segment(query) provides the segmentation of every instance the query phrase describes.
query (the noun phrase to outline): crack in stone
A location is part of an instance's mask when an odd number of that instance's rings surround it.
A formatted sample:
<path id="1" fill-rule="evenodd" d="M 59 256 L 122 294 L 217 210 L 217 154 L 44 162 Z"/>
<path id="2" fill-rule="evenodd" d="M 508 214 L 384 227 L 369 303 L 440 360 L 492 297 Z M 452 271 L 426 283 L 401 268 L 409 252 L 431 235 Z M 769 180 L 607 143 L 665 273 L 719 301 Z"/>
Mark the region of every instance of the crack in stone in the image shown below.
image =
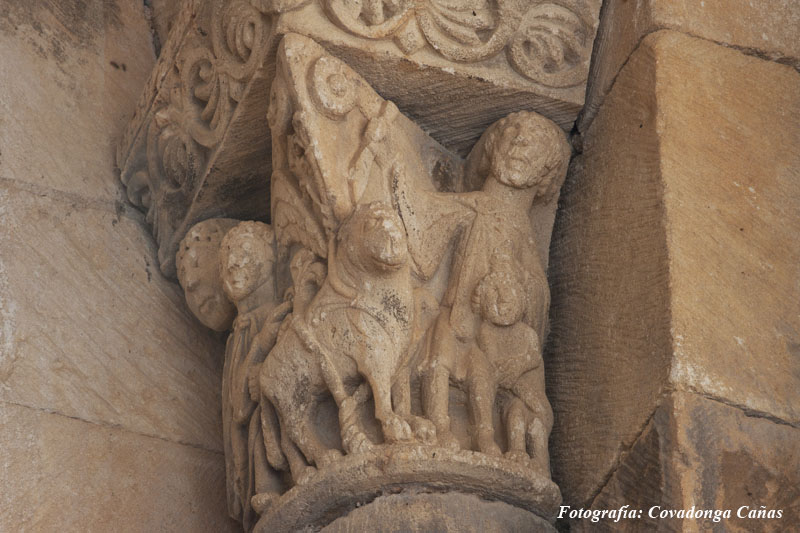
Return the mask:
<path id="1" fill-rule="evenodd" d="M 586 501 L 590 502 L 588 506 L 590 508 L 594 505 L 597 499 L 603 492 L 621 465 L 623 461 L 642 437 L 648 426 L 654 417 L 657 410 L 662 407 L 663 403 L 667 396 L 676 392 L 693 395 L 742 411 L 744 415 L 748 417 L 765 419 L 777 424 L 791 427 L 795 429 L 800 429 L 799 425 L 786 421 L 764 412 L 758 411 L 700 391 L 668 387 L 665 387 L 660 395 L 656 406 L 637 433 L 630 446 L 624 447 L 617 456 L 612 467 L 604 478 L 599 487 Z"/>
<path id="2" fill-rule="evenodd" d="M 773 54 L 751 47 L 746 47 L 711 39 L 668 25 L 649 28 L 637 41 L 631 52 L 617 70 L 606 90 L 599 89 L 594 99 L 599 100 L 598 105 L 593 110 L 589 105 L 588 101 L 584 102 L 583 110 L 590 109 L 592 113 L 584 116 L 582 111 L 576 121 L 580 132 L 587 132 L 603 105 L 607 97 L 612 91 L 620 74 L 640 47 L 642 43 L 649 35 L 662 31 L 672 31 L 684 34 L 690 37 L 703 40 L 711 43 L 738 51 L 743 54 L 763 60 L 787 66 L 794 69 L 800 74 L 800 58 L 796 58 L 786 55 L 781 55 L 777 52 Z M 593 83 L 590 69 L 590 74 L 587 86 L 587 96 L 589 96 Z M 600 38 L 599 31 L 595 43 Z M 591 63 L 594 63 L 594 56 Z"/>
<path id="3" fill-rule="evenodd" d="M 94 425 L 102 428 L 120 430 L 137 436 L 156 439 L 164 442 L 188 447 L 217 455 L 224 455 L 223 451 L 214 449 L 203 445 L 186 441 L 180 439 L 176 440 L 170 439 L 159 435 L 133 430 L 120 424 L 115 424 L 94 420 L 89 420 L 55 410 L 26 404 L 2 399 L 0 403 L 30 409 L 39 412 L 58 416 Z"/>
<path id="4" fill-rule="evenodd" d="M 38 197 L 70 205 L 74 209 L 103 211 L 118 217 L 123 216 L 132 221 L 144 225 L 144 215 L 124 200 L 117 198 L 113 200 L 104 200 L 87 198 L 79 194 L 12 178 L 0 177 L 0 185 L 9 188 L 28 193 Z"/>

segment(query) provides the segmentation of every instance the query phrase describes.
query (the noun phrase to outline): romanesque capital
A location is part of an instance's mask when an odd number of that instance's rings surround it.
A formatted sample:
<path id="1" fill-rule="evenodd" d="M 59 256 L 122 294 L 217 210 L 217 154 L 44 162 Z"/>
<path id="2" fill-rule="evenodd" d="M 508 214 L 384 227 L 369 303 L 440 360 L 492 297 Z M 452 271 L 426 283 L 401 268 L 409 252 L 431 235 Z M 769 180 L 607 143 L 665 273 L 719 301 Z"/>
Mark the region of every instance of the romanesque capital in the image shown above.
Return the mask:
<path id="1" fill-rule="evenodd" d="M 193 226 L 179 246 L 176 262 L 189 307 L 206 325 L 230 324 L 223 379 L 223 417 L 229 512 L 248 529 L 263 532 L 331 528 L 338 520 L 367 520 L 376 525 L 430 492 L 458 531 L 476 527 L 456 510 L 461 505 L 488 506 L 483 519 L 493 528 L 551 531 L 561 494 L 550 478 L 548 439 L 554 418 L 545 391 L 542 351 L 548 320 L 547 250 L 557 198 L 571 154 L 564 132 L 552 121 L 529 110 L 513 113 L 490 125 L 465 158 L 445 148 L 372 88 L 362 76 L 308 37 L 287 33 L 278 45 L 267 115 L 272 138 L 271 223 L 210 218 Z M 350 510 L 379 501 L 375 510 L 358 519 L 349 516 Z M 420 509 L 415 525 L 431 519 Z M 399 501 L 382 499 L 392 493 Z"/>

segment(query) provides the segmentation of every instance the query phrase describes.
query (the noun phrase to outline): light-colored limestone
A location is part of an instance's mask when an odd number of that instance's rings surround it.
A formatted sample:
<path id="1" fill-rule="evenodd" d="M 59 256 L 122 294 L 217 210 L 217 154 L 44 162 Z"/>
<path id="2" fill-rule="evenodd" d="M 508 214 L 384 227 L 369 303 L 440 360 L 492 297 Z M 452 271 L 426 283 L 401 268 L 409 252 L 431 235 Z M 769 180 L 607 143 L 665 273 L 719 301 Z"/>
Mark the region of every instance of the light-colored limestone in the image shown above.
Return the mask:
<path id="1" fill-rule="evenodd" d="M 118 531 L 123 532 L 170 531 L 220 532 L 237 530 L 237 524 L 226 517 L 224 498 L 224 464 L 218 452 L 212 452 L 130 432 L 119 428 L 85 422 L 53 413 L 0 402 L 0 426 L 3 432 L 0 453 L 0 530 L 19 532 L 60 531 Z"/>
<path id="2" fill-rule="evenodd" d="M 161 278 L 153 260 L 154 248 L 141 215 L 124 204 L 124 192 L 114 171 L 113 143 L 120 136 L 155 60 L 141 0 L 34 1 L 0 3 L 0 487 L 0 531 L 224 531 L 232 528 L 224 508 L 224 480 L 219 403 L 222 339 L 201 327 L 184 306 L 179 288 Z"/>
<path id="3" fill-rule="evenodd" d="M 486 501 L 475 496 L 453 493 L 446 494 L 424 493 L 422 494 L 402 494 L 381 496 L 369 504 L 355 509 L 345 516 L 338 519 L 321 530 L 325 533 L 355 533 L 378 529 L 386 533 L 415 532 L 436 532 L 455 531 L 467 533 L 542 533 L 555 531 L 552 525 L 531 513 L 498 501 Z"/>
<path id="4" fill-rule="evenodd" d="M 155 62 L 140 2 L 89 0 L 77 3 L 54 0 L 37 0 L 29 2 L 4 2 L 0 12 L 0 176 L 81 195 L 86 198 L 107 200 L 121 198 L 118 182 L 96 169 L 113 169 L 113 146 L 135 107 L 135 101 Z"/>
<path id="5" fill-rule="evenodd" d="M 584 502 L 598 491 L 605 476 L 614 469 L 620 452 L 628 448 L 643 429 L 663 389 L 689 390 L 795 426 L 800 425 L 800 368 L 796 349 L 800 324 L 800 244 L 797 238 L 800 200 L 800 75 L 789 67 L 669 30 L 649 35 L 631 57 L 583 138 L 583 154 L 577 158 L 564 191 L 553 247 L 553 329 L 547 379 L 557 420 L 553 434 L 554 478 L 559 480 L 567 502 Z"/>
<path id="6" fill-rule="evenodd" d="M 184 307 L 179 287 L 162 278 L 152 262 L 153 249 L 137 213 L 115 213 L 110 206 L 44 190 L 23 188 L 12 181 L 2 182 L 3 221 L 0 236 L 4 282 L 3 295 L 6 330 L 4 345 L 0 398 L 73 417 L 122 427 L 138 432 L 221 451 L 219 416 L 220 341 L 201 329 Z"/>
<path id="7" fill-rule="evenodd" d="M 664 29 L 670 29 L 735 48 L 752 55 L 800 68 L 800 4 L 794 0 L 770 0 L 764 1 L 738 0 L 621 0 L 605 2 L 595 45 L 593 65 L 587 92 L 586 105 L 578 124 L 580 130 L 585 131 L 595 116 L 621 68 L 646 35 Z"/>
<path id="8" fill-rule="evenodd" d="M 656 58 L 660 170 L 664 186 L 665 223 L 670 265 L 671 314 L 674 355 L 670 379 L 673 386 L 693 390 L 800 426 L 800 254 L 800 74 L 789 67 L 761 60 L 703 41 L 668 32 L 651 41 Z"/>

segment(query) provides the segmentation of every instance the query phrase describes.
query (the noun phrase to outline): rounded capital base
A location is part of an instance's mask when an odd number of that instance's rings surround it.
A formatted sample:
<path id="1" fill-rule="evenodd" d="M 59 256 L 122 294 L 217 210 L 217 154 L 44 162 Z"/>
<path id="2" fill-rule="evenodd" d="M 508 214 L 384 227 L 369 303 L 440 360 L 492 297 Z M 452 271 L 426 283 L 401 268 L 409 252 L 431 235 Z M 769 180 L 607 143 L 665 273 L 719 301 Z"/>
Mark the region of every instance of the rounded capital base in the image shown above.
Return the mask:
<path id="1" fill-rule="evenodd" d="M 255 528 L 256 533 L 274 533 L 280 531 L 315 530 L 346 523 L 350 516 L 360 516 L 357 527 L 366 527 L 364 520 L 375 519 L 374 526 L 383 531 L 388 520 L 395 521 L 400 530 L 429 530 L 433 524 L 431 515 L 421 511 L 416 518 L 405 511 L 403 505 L 412 502 L 420 509 L 426 509 L 422 502 L 430 500 L 433 509 L 438 506 L 455 529 L 461 531 L 507 531 L 502 524 L 529 524 L 520 531 L 553 531 L 548 521 L 553 521 L 561 500 L 560 490 L 550 479 L 517 462 L 469 451 L 456 451 L 435 447 L 415 445 L 405 446 L 377 446 L 369 453 L 346 456 L 313 475 L 281 496 L 276 496 L 262 515 Z M 494 527 L 473 529 L 480 523 L 468 511 L 458 506 L 465 503 L 483 508 Z M 330 531 L 351 531 L 347 528 Z M 374 511 L 366 512 L 368 504 Z"/>

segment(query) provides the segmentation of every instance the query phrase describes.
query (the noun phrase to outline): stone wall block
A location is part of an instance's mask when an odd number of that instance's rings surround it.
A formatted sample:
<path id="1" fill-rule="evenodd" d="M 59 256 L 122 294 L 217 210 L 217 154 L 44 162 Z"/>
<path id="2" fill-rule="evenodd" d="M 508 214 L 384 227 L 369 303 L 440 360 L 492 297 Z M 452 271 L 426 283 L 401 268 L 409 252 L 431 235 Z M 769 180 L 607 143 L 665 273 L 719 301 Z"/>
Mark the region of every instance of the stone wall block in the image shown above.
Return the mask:
<path id="1" fill-rule="evenodd" d="M 3 326 L 3 347 L 0 368 L 0 399 L 176 441 L 221 451 L 219 391 L 222 342 L 188 315 L 179 286 L 162 278 L 152 260 L 153 246 L 137 213 L 114 212 L 112 205 L 59 196 L 50 190 L 25 189 L 10 181 L 2 183 L 0 238 L 0 297 Z"/>
<path id="2" fill-rule="evenodd" d="M 183 531 L 210 532 L 240 531 L 240 525 L 227 518 L 224 483 L 224 462 L 218 453 L 135 434 L 123 429 L 97 425 L 40 410 L 0 402 L 0 425 L 3 429 L 3 444 L 0 449 L 0 530 L 24 532 L 33 531 Z"/>
<path id="3" fill-rule="evenodd" d="M 685 388 L 800 425 L 800 246 L 800 75 L 792 68 L 745 55 L 734 50 L 672 32 L 662 32 L 652 37 L 658 59 L 657 76 L 660 140 L 660 166 L 665 185 L 666 227 L 670 259 L 670 278 L 674 358 L 670 377 L 673 387 Z"/>
<path id="4" fill-rule="evenodd" d="M 619 522 L 604 520 L 596 524 L 585 520 L 572 521 L 576 531 L 692 531 L 777 532 L 793 529 L 800 515 L 800 429 L 762 418 L 749 416 L 741 409 L 710 400 L 696 394 L 676 392 L 665 397 L 645 430 L 629 452 L 623 456 L 617 469 L 592 503 L 592 509 L 618 509 L 627 504 L 630 508 L 643 510 L 642 519 L 624 519 Z M 651 518 L 651 507 L 656 516 L 663 510 L 729 510 L 731 517 L 673 518 Z M 749 513 L 772 512 L 771 517 L 757 518 Z"/>
<path id="5" fill-rule="evenodd" d="M 662 222 L 664 216 L 663 193 L 659 170 L 659 140 L 656 126 L 655 57 L 652 50 L 643 46 L 629 63 L 585 139 L 585 153 L 575 158 L 561 195 L 551 247 L 550 277 L 552 290 L 551 329 L 545 362 L 548 393 L 556 416 L 551 442 L 554 478 L 563 491 L 565 502 L 585 501 L 595 492 L 613 466 L 621 448 L 631 445 L 651 415 L 668 374 L 670 355 L 668 264 L 666 242 Z"/>
<path id="6" fill-rule="evenodd" d="M 37 0 L 29 2 L 5 2 L 0 11 L 0 117 L 0 177 L 23 181 L 98 200 L 121 199 L 118 181 L 95 169 L 114 167 L 114 145 L 133 111 L 136 99 L 155 61 L 142 3 L 127 0 L 72 2 L 53 0 Z"/>
<path id="7" fill-rule="evenodd" d="M 800 75 L 792 68 L 666 29 L 647 36 L 623 68 L 595 119 L 583 135 L 583 152 L 576 160 L 563 193 L 552 246 L 551 272 L 553 281 L 552 329 L 548 360 L 548 385 L 556 415 L 552 441 L 555 475 L 567 502 L 585 502 L 640 435 L 664 390 L 686 390 L 798 427 L 800 366 L 797 349 L 800 329 L 800 211 Z"/>
<path id="8" fill-rule="evenodd" d="M 662 29 L 670 29 L 740 50 L 748 54 L 800 68 L 800 40 L 797 35 L 800 24 L 800 4 L 793 0 L 754 1 L 750 0 L 634 0 L 605 2 L 596 40 L 591 74 L 587 92 L 586 106 L 579 121 L 579 129 L 586 132 L 620 70 L 644 37 Z"/>

